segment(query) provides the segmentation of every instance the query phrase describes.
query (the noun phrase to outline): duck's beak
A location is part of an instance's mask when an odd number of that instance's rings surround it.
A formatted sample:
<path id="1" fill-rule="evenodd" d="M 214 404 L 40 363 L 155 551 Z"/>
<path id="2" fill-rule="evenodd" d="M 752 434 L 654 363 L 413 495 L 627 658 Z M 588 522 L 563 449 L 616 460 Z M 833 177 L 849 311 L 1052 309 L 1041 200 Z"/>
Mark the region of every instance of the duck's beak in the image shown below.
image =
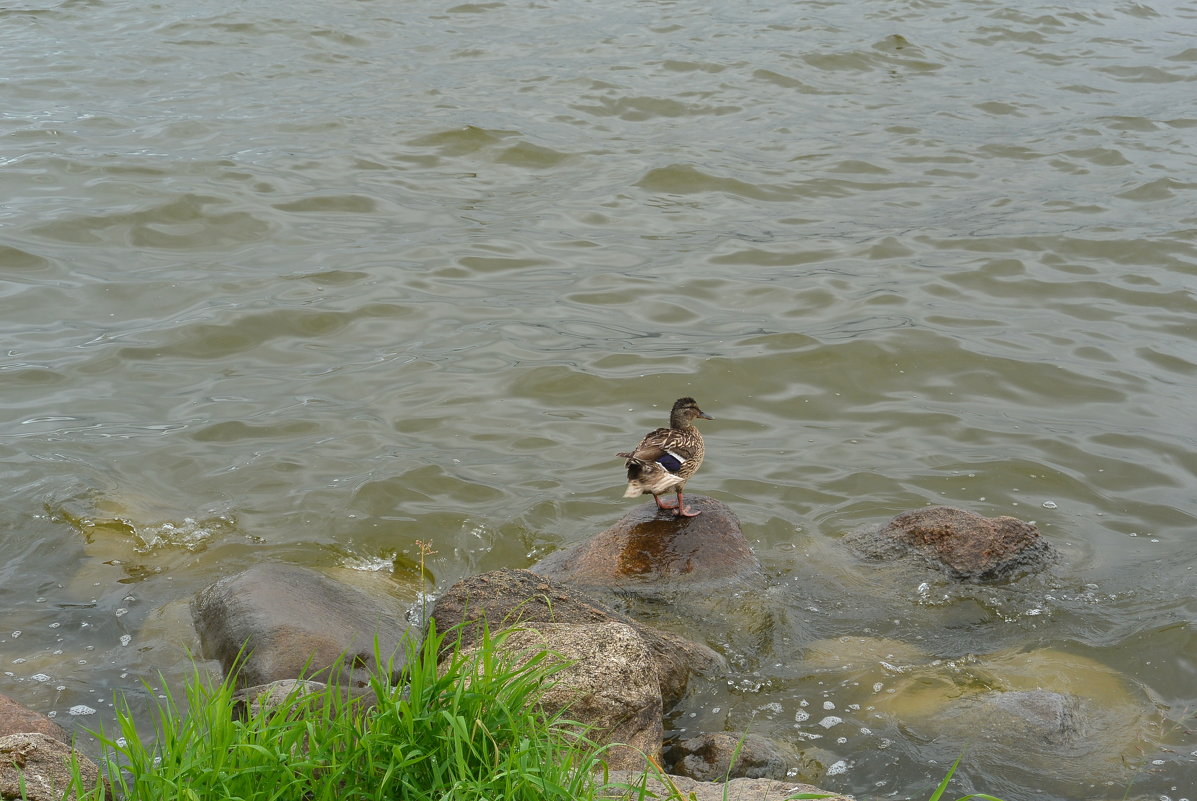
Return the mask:
<path id="1" fill-rule="evenodd" d="M 716 419 L 709 415 L 699 410 L 697 416 L 702 419 L 712 420 Z"/>

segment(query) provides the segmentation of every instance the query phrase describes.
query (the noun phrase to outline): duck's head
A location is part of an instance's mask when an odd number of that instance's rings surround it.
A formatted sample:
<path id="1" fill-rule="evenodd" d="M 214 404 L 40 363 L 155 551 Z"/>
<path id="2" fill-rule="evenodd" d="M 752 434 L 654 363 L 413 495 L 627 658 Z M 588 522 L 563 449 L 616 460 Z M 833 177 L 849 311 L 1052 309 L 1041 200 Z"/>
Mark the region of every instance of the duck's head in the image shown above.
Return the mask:
<path id="1" fill-rule="evenodd" d="M 684 397 L 677 400 L 672 407 L 670 420 L 672 428 L 682 428 L 690 426 L 695 418 L 711 420 L 715 419 L 702 411 L 692 397 Z"/>

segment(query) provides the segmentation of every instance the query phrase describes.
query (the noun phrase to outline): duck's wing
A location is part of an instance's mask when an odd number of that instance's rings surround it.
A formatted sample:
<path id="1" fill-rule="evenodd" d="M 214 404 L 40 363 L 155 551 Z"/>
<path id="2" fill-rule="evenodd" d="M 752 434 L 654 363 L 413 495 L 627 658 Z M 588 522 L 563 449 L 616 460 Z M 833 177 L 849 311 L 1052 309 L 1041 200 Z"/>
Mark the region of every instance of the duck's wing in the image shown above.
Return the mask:
<path id="1" fill-rule="evenodd" d="M 678 473 L 684 465 L 695 457 L 696 447 L 692 437 L 686 432 L 670 428 L 661 428 L 647 434 L 633 452 L 617 454 L 631 462 L 638 462 L 642 464 L 656 463 L 671 473 Z"/>

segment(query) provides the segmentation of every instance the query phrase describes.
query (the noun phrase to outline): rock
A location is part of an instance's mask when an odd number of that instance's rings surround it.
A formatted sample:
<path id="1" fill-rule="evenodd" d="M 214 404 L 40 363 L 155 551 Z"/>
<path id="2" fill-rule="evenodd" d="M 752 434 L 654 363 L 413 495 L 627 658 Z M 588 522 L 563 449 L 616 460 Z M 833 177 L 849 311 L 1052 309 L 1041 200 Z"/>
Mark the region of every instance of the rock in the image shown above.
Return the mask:
<path id="1" fill-rule="evenodd" d="M 761 566 L 743 535 L 738 519 L 727 504 L 707 497 L 687 496 L 687 505 L 703 513 L 696 517 L 682 519 L 658 510 L 651 501 L 629 512 L 612 527 L 573 547 L 550 555 L 531 568 L 534 572 L 586 588 L 599 587 L 650 598 L 670 598 L 679 591 L 710 593 L 761 577 Z"/>
<path id="2" fill-rule="evenodd" d="M 697 781 L 686 777 L 666 775 L 664 781 L 658 774 L 650 773 L 645 779 L 638 771 L 612 771 L 605 786 L 595 797 L 609 801 L 638 801 L 642 798 L 682 798 L 697 801 L 780 801 L 798 794 L 824 795 L 824 801 L 854 801 L 849 797 L 828 792 L 807 784 L 766 779 L 737 778 L 725 783 Z M 643 796 L 638 788 L 645 786 L 651 795 Z"/>
<path id="3" fill-rule="evenodd" d="M 972 512 L 945 506 L 937 506 L 905 512 L 894 517 L 881 530 L 857 532 L 848 539 L 867 555 L 877 558 L 893 558 L 913 551 L 958 579 L 987 580 L 1008 578 L 1020 570 L 1042 568 L 1051 558 L 1053 550 L 1034 525 L 1008 516 L 985 518 Z"/>
<path id="4" fill-rule="evenodd" d="M 65 743 L 70 742 L 70 737 L 66 730 L 47 717 L 24 706 L 8 696 L 0 694 L 0 736 L 12 734 L 38 732 Z"/>
<path id="5" fill-rule="evenodd" d="M 1143 766 L 1144 755 L 1159 751 L 1160 719 L 1148 694 L 1135 680 L 1091 658 L 1057 649 L 1024 650 L 1019 648 L 984 656 L 972 655 L 908 667 L 890 677 L 881 693 L 863 697 L 860 702 L 875 709 L 876 720 L 889 720 L 917 741 L 938 744 L 928 747 L 932 759 L 952 760 L 960 742 L 970 742 L 970 761 L 1005 765 L 1013 783 L 1044 788 L 1043 793 L 1067 795 L 1066 788 L 1095 783 L 1123 784 Z"/>
<path id="6" fill-rule="evenodd" d="M 1044 690 L 1025 690 L 1020 691 L 988 693 L 976 698 L 962 700 L 962 706 L 975 706 L 968 717 L 976 724 L 972 729 L 977 734 L 992 740 L 1016 728 L 1032 739 L 1039 739 L 1050 746 L 1067 746 L 1077 742 L 1083 735 L 1081 727 L 1084 716 L 1082 699 L 1075 696 Z"/>
<path id="7" fill-rule="evenodd" d="M 320 692 L 328 686 L 322 682 L 298 679 L 284 679 L 261 685 L 240 689 L 233 694 L 233 713 L 236 718 L 241 720 L 261 714 L 265 710 L 273 710 L 286 703 L 289 698 L 296 698 Z"/>
<path id="8" fill-rule="evenodd" d="M 217 582 L 198 593 L 191 603 L 192 616 L 206 657 L 219 660 L 227 673 L 237 667 L 236 684 L 242 688 L 283 679 L 328 678 L 349 686 L 365 686 L 373 672 L 376 639 L 383 661 L 394 660 L 392 676 L 396 677 L 405 657 L 404 609 L 395 601 L 370 597 L 357 589 L 335 582 L 310 569 L 287 564 L 262 564 Z M 242 662 L 237 661 L 244 645 L 247 650 Z M 330 677 L 331 667 L 339 665 L 338 674 Z"/>
<path id="9" fill-rule="evenodd" d="M 706 782 L 745 777 L 783 780 L 787 778 L 788 762 L 796 755 L 788 755 L 776 744 L 764 737 L 752 734 L 743 735 L 724 732 L 702 734 L 672 743 L 666 750 L 664 765 L 671 773 Z"/>
<path id="10" fill-rule="evenodd" d="M 802 662 L 807 668 L 824 671 L 836 670 L 854 673 L 868 671 L 881 667 L 893 675 L 906 671 L 912 666 L 921 665 L 933 661 L 932 657 L 914 646 L 897 639 L 848 635 L 839 637 L 815 640 L 802 648 Z"/>
<path id="11" fill-rule="evenodd" d="M 76 758 L 85 793 L 92 790 L 102 781 L 98 766 L 85 756 L 75 751 L 69 745 L 43 733 L 30 732 L 0 736 L 0 799 L 25 799 L 29 801 L 59 801 L 76 798 L 75 792 L 68 793 L 72 785 L 72 757 Z M 21 795 L 23 782 L 25 796 Z"/>
<path id="12" fill-rule="evenodd" d="M 660 684 L 654 659 L 644 640 L 634 628 L 624 623 L 572 624 L 536 622 L 511 632 L 500 642 L 499 653 L 510 656 L 534 655 L 545 650 L 558 655 L 569 664 L 552 676 L 551 682 L 537 700 L 538 706 L 548 714 L 563 712 L 565 717 L 589 727 L 585 736 L 598 745 L 612 745 L 601 754 L 611 769 L 644 770 L 646 755 L 659 760 L 663 734 L 662 707 Z M 479 649 L 474 645 L 460 652 L 467 659 Z"/>
<path id="13" fill-rule="evenodd" d="M 526 570 L 503 569 L 469 577 L 452 586 L 436 600 L 430 614 L 441 633 L 459 624 L 466 623 L 461 632 L 463 646 L 473 644 L 480 632 L 475 622 L 485 619 L 492 633 L 509 626 L 548 622 L 594 625 L 615 622 L 626 624 L 636 630 L 652 653 L 657 667 L 663 701 L 667 709 L 683 697 L 691 675 L 726 666 L 722 658 L 710 648 L 677 635 L 641 624 L 593 599 L 576 589 Z M 457 638 L 447 637 L 444 648 L 452 647 Z"/>
<path id="14" fill-rule="evenodd" d="M 286 679 L 272 682 L 268 684 L 240 689 L 233 694 L 233 714 L 239 720 L 278 708 L 290 700 L 294 708 L 303 709 L 303 698 L 309 695 L 321 693 L 329 686 L 324 682 L 298 679 Z M 347 700 L 354 699 L 366 705 L 372 705 L 376 700 L 372 687 L 343 687 L 339 689 L 340 695 Z"/>

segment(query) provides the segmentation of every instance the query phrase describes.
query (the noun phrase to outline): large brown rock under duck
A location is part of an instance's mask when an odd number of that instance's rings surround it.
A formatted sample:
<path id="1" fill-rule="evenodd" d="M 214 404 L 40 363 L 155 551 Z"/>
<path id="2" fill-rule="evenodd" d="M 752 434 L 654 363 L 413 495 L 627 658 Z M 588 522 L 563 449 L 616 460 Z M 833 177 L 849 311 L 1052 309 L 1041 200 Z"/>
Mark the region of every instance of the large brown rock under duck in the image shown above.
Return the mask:
<path id="1" fill-rule="evenodd" d="M 625 515 L 611 527 L 568 549 L 551 554 L 530 569 L 534 572 L 585 587 L 597 587 L 645 597 L 667 597 L 679 591 L 708 591 L 742 583 L 761 574 L 761 566 L 743 534 L 739 520 L 727 504 L 709 497 L 687 496 L 689 508 L 702 513 L 695 517 L 679 518 L 660 510 L 650 501 Z"/>
<path id="2" fill-rule="evenodd" d="M 1051 559 L 1054 552 L 1035 525 L 1009 516 L 986 518 L 972 512 L 948 506 L 934 506 L 897 514 L 883 527 L 852 533 L 847 539 L 860 551 L 871 558 L 890 559 L 916 553 L 960 580 L 988 580 L 1009 578 L 1022 571 L 1042 569 Z"/>

